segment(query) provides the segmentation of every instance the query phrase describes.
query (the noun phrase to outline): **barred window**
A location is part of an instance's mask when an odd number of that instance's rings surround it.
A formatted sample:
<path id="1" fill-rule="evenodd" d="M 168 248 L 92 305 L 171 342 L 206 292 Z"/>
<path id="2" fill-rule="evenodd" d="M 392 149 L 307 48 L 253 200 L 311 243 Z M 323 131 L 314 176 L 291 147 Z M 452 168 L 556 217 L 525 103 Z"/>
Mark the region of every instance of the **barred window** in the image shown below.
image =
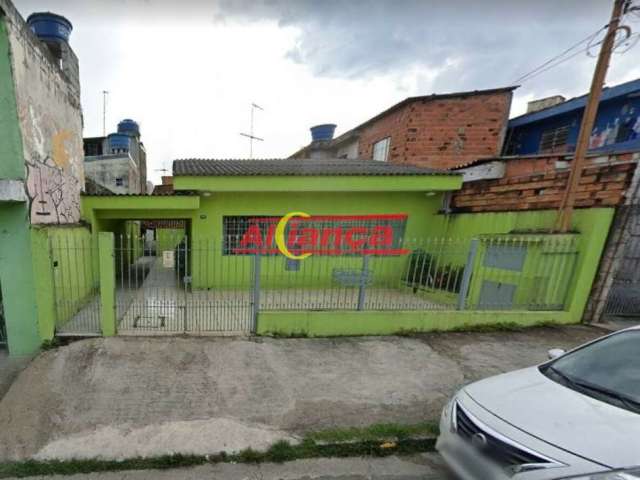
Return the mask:
<path id="1" fill-rule="evenodd" d="M 541 153 L 563 151 L 565 151 L 567 144 L 570 125 L 563 125 L 565 126 L 558 127 L 544 131 L 542 134 L 540 142 L 539 151 Z"/>
<path id="2" fill-rule="evenodd" d="M 406 214 L 388 214 L 384 215 L 315 215 L 309 218 L 295 218 L 288 222 L 285 229 L 287 247 L 294 255 L 311 251 L 313 254 L 326 255 L 358 256 L 364 253 L 368 255 L 397 255 L 401 253 L 407 218 Z M 282 217 L 273 215 L 267 216 L 223 216 L 223 255 L 277 255 L 281 252 L 276 244 L 275 233 L 277 224 Z"/>

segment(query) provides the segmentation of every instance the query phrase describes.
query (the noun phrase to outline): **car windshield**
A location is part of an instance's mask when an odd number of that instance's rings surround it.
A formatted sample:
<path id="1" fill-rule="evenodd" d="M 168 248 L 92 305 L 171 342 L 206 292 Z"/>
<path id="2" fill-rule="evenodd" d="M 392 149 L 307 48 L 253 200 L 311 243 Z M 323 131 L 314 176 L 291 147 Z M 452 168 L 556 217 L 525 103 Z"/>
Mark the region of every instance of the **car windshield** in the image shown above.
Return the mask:
<path id="1" fill-rule="evenodd" d="M 623 408 L 640 413 L 640 330 L 630 330 L 613 335 L 561 357 L 543 367 L 542 372 L 550 378 L 569 387 L 596 398 Z"/>

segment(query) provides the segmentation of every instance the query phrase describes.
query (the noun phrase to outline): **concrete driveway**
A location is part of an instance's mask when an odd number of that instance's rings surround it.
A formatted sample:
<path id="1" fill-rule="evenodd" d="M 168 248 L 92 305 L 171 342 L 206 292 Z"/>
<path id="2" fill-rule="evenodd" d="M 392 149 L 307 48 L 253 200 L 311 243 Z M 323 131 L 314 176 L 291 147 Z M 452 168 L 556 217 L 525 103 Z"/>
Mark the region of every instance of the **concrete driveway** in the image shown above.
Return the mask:
<path id="1" fill-rule="evenodd" d="M 578 326 L 557 328 L 539 328 L 518 332 L 480 333 L 442 333 L 409 337 L 374 337 L 322 339 L 216 338 L 117 338 L 85 340 L 40 355 L 22 372 L 0 404 L 0 457 L 5 459 L 36 458 L 117 458 L 158 455 L 177 452 L 203 454 L 253 447 L 262 449 L 280 438 L 293 439 L 308 431 L 334 427 L 361 426 L 383 422 L 413 423 L 437 418 L 444 402 L 458 387 L 476 379 L 544 361 L 549 347 L 571 347 L 604 333 L 590 327 Z"/>

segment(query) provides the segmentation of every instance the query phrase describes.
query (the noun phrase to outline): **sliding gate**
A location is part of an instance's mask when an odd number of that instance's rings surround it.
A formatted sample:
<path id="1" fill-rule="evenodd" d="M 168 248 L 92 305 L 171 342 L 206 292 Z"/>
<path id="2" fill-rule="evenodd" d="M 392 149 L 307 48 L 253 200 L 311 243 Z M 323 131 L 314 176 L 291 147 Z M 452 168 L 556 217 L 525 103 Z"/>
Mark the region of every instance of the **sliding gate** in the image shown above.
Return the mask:
<path id="1" fill-rule="evenodd" d="M 193 242 L 184 235 L 170 239 L 165 238 L 145 243 L 143 238 L 121 236 L 116 238 L 115 248 L 116 276 L 116 314 L 119 334 L 127 335 L 174 334 L 248 334 L 254 331 L 255 318 L 253 280 L 255 262 L 246 257 L 225 257 L 221 255 L 220 246 L 210 242 Z"/>

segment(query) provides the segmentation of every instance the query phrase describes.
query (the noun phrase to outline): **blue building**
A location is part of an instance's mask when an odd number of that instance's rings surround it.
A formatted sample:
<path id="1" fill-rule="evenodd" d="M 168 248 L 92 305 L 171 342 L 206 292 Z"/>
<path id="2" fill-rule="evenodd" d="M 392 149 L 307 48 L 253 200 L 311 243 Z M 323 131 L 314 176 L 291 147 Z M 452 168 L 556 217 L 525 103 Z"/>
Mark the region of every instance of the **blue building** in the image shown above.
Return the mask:
<path id="1" fill-rule="evenodd" d="M 587 94 L 551 106 L 526 113 L 509 121 L 504 151 L 504 155 L 527 155 L 534 154 L 574 152 L 582 117 L 586 104 Z M 591 134 L 589 145 L 590 151 L 613 153 L 640 149 L 640 78 L 632 81 L 604 89 L 601 98 L 594 127 Z M 533 104 L 544 105 L 544 101 L 530 102 L 530 109 Z"/>

